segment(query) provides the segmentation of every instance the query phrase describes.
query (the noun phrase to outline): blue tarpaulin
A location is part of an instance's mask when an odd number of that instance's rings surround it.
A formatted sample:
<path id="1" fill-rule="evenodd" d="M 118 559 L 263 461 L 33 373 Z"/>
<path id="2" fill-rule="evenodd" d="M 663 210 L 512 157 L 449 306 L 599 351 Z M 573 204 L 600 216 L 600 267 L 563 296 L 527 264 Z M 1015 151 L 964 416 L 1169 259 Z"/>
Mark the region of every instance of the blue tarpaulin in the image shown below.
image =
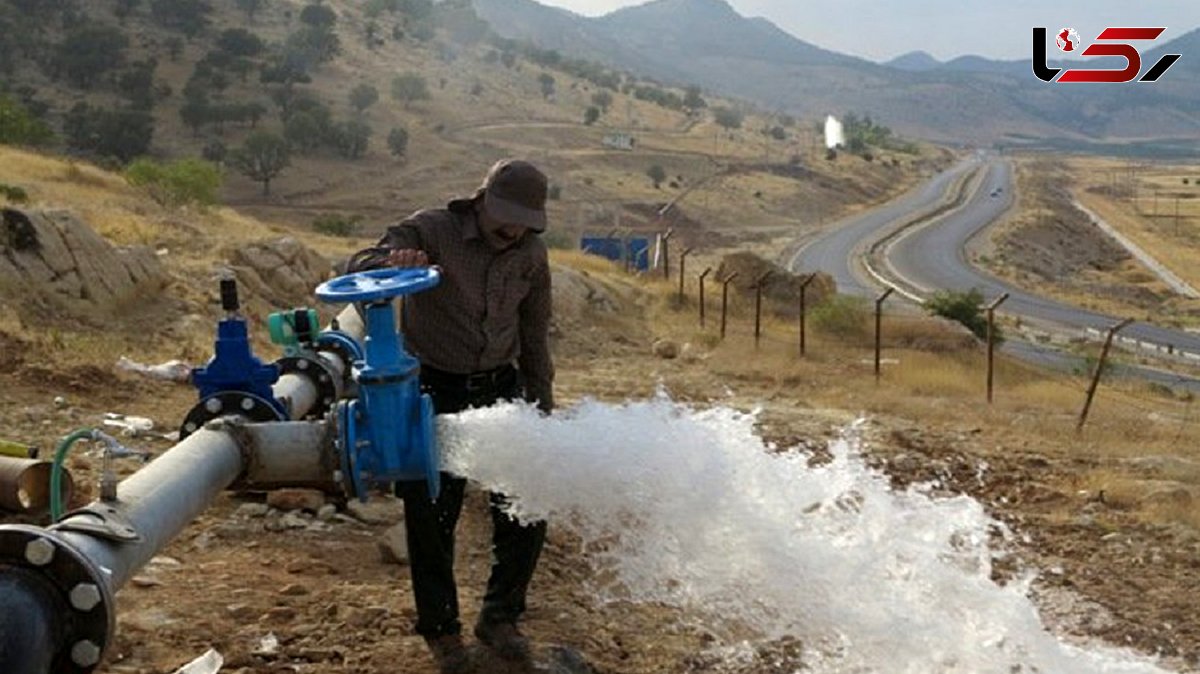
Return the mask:
<path id="1" fill-rule="evenodd" d="M 650 245 L 649 239 L 642 237 L 623 239 L 619 238 L 583 237 L 580 245 L 582 251 L 624 264 L 627 258 L 630 262 L 630 267 L 639 271 L 648 271 L 650 267 L 650 261 L 649 257 Z"/>

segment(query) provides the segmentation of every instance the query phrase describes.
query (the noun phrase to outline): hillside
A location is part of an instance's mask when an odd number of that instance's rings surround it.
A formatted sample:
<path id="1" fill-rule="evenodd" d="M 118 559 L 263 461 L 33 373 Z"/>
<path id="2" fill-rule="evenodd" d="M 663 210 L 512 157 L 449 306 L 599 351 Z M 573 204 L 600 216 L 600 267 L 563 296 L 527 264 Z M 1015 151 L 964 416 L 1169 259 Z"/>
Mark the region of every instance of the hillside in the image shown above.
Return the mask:
<path id="1" fill-rule="evenodd" d="M 87 87 L 46 62 L 70 64 L 67 39 L 84 30 L 49 7 L 36 20 L 46 45 L 13 62 L 6 89 L 49 123 L 69 150 L 95 155 L 113 151 L 93 144 L 96 136 L 124 141 L 130 134 L 99 133 L 105 124 L 128 130 L 152 126 L 152 133 L 129 138 L 128 158 L 146 151 L 160 158 L 211 157 L 225 162 L 223 202 L 304 230 L 321 215 L 363 219 L 357 232 L 370 237 L 387 221 L 474 189 L 486 167 L 498 157 L 519 153 L 543 165 L 556 186 L 550 207 L 560 246 L 584 231 L 609 231 L 617 224 L 639 230 L 663 227 L 646 216 L 682 196 L 673 213 L 685 229 L 703 228 L 685 236 L 698 242 L 818 226 L 859 205 L 888 197 L 947 159 L 942 152 L 928 148 L 921 156 L 879 152 L 881 161 L 827 161 L 812 118 L 777 117 L 745 109 L 736 129 L 716 125 L 710 109 L 743 105 L 706 96 L 694 110 L 683 106 L 687 93 L 590 62 L 568 60 L 557 53 L 489 36 L 468 8 L 453 4 L 379 3 L 375 10 L 347 0 L 323 3 L 331 14 L 303 18 L 309 6 L 300 0 L 278 0 L 249 15 L 223 3 L 214 3 L 192 38 L 154 13 L 161 3 L 138 4 L 122 18 L 108 2 L 76 5 L 100 44 L 120 38 L 128 45 Z M 263 131 L 283 137 L 291 147 L 289 166 L 270 182 L 270 194 L 235 169 L 231 158 L 251 135 Z M 402 155 L 395 156 L 386 140 L 398 128 L 408 135 Z M 360 112 L 351 104 L 350 93 L 363 86 L 374 92 Z M 149 82 L 150 100 L 139 103 L 128 97 L 139 92 L 130 80 Z M 398 77 L 417 89 L 402 101 L 393 93 Z M 608 136 L 631 139 L 633 150 L 606 146 Z M 657 188 L 646 172 L 658 165 L 667 177 Z M 71 114 L 79 102 L 91 104 L 90 114 Z M 586 125 L 587 108 L 597 107 L 598 120 Z M 0 9 L 17 7 L 15 0 L 5 0 Z"/>
<path id="2" fill-rule="evenodd" d="M 1200 88 L 1182 62 L 1147 99 L 1125 96 L 1117 89 L 1048 88 L 1031 76 L 1028 61 L 999 62 L 967 55 L 944 63 L 910 54 L 884 66 L 831 52 L 792 37 L 765 20 L 741 17 L 723 0 L 658 0 L 595 18 L 568 15 L 530 0 L 473 0 L 481 15 L 505 36 L 531 40 L 547 47 L 625 67 L 635 67 L 668 82 L 694 82 L 714 91 L 746 98 L 768 107 L 807 116 L 854 110 L 866 112 L 903 132 L 930 139 L 965 142 L 989 142 L 1011 135 L 1124 138 L 1200 135 L 1200 115 L 1196 103 Z M 1159 49 L 1183 53 L 1200 37 L 1197 30 Z"/>

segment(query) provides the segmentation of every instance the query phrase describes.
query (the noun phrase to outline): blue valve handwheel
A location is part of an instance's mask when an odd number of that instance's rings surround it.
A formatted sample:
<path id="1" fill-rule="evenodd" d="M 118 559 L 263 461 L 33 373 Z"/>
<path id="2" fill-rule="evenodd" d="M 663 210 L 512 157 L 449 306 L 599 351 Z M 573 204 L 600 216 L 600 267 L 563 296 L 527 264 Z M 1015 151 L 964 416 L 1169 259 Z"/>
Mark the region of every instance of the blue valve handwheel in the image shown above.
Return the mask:
<path id="1" fill-rule="evenodd" d="M 435 287 L 440 281 L 440 272 L 431 266 L 421 268 L 393 268 L 365 271 L 338 277 L 322 284 L 316 290 L 316 296 L 323 301 L 334 303 L 350 303 L 379 301 L 417 293 Z"/>

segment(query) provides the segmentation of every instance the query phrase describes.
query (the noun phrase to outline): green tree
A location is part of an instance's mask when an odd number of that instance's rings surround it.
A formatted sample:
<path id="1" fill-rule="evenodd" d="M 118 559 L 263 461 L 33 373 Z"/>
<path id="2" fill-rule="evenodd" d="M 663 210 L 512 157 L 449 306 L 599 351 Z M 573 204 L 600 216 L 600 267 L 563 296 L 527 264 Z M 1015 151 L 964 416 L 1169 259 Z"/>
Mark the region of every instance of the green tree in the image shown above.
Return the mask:
<path id="1" fill-rule="evenodd" d="M 136 110 L 110 110 L 92 107 L 85 103 L 78 103 L 69 112 L 64 121 L 64 131 L 69 148 L 101 157 L 109 157 L 125 162 L 147 153 L 153 136 L 154 128 L 154 119 L 148 112 Z"/>
<path id="2" fill-rule="evenodd" d="M 353 108 L 360 114 L 373 105 L 379 100 L 379 91 L 373 86 L 366 83 L 362 83 L 355 87 L 349 94 L 349 100 Z"/>
<path id="3" fill-rule="evenodd" d="M 415 73 L 406 73 L 393 78 L 391 92 L 394 99 L 405 104 L 406 108 L 413 102 L 430 99 L 431 97 L 425 78 Z"/>
<path id="4" fill-rule="evenodd" d="M 336 24 L 338 18 L 336 12 L 323 4 L 315 3 L 307 5 L 301 12 L 300 18 L 303 23 L 310 27 L 325 31 L 331 30 Z"/>
<path id="5" fill-rule="evenodd" d="M 151 0 L 151 16 L 158 23 L 167 28 L 177 30 L 191 38 L 206 28 L 209 23 L 208 16 L 213 9 L 207 0 Z"/>
<path id="6" fill-rule="evenodd" d="M 662 182 L 667 178 L 667 174 L 664 168 L 660 165 L 655 164 L 648 168 L 646 175 L 653 181 L 655 189 L 660 188 Z"/>
<path id="7" fill-rule="evenodd" d="M 311 153 L 319 147 L 323 136 L 323 130 L 315 119 L 306 112 L 297 112 L 289 116 L 284 128 L 284 136 L 290 148 L 302 154 Z"/>
<path id="8" fill-rule="evenodd" d="M 252 32 L 239 28 L 224 30 L 217 39 L 217 46 L 226 53 L 236 56 L 251 57 L 257 56 L 264 50 L 265 46 L 261 38 Z"/>
<path id="9" fill-rule="evenodd" d="M 714 121 L 719 125 L 728 130 L 737 129 L 741 128 L 744 118 L 743 112 L 729 107 L 720 106 L 713 109 Z"/>
<path id="10" fill-rule="evenodd" d="M 987 321 L 983 306 L 984 298 L 981 292 L 977 288 L 966 292 L 952 291 L 939 291 L 926 301 L 924 308 L 931 314 L 943 317 L 957 322 L 965 326 L 975 335 L 981 339 L 987 339 Z M 994 335 L 997 342 L 1003 341 L 997 326 Z"/>
<path id="11" fill-rule="evenodd" d="M 5 96 L 0 95 L 0 144 L 37 146 L 49 144 L 54 138 L 54 134 L 45 123 L 31 115 L 23 106 Z"/>
<path id="12" fill-rule="evenodd" d="M 357 160 L 365 154 L 369 146 L 369 140 L 373 130 L 366 122 L 356 119 L 352 119 L 335 126 L 334 132 L 335 144 L 340 154 L 345 158 L 351 160 Z"/>
<path id="13" fill-rule="evenodd" d="M 555 94 L 556 85 L 556 81 L 554 77 L 548 73 L 543 73 L 538 77 L 543 97 L 548 99 Z"/>
<path id="14" fill-rule="evenodd" d="M 220 169 L 215 165 L 207 161 L 191 158 L 165 163 L 160 163 L 148 158 L 134 160 L 123 172 L 130 184 L 145 189 L 154 200 L 161 204 L 174 207 L 190 204 L 208 206 L 216 203 L 223 179 Z"/>
<path id="15" fill-rule="evenodd" d="M 409 132 L 404 128 L 398 127 L 392 129 L 389 134 L 387 140 L 388 146 L 391 153 L 394 157 L 402 157 L 405 155 L 409 141 Z"/>
<path id="16" fill-rule="evenodd" d="M 699 110 L 707 107 L 707 103 L 701 95 L 701 87 L 694 85 L 686 87 L 683 102 L 684 107 L 691 110 Z"/>
<path id="17" fill-rule="evenodd" d="M 263 184 L 263 196 L 269 196 L 270 183 L 290 164 L 290 155 L 286 141 L 277 135 L 261 131 L 253 134 L 246 140 L 244 146 L 230 154 L 230 162 L 233 167 L 252 180 Z"/>
<path id="18" fill-rule="evenodd" d="M 595 106 L 591 106 L 586 109 L 584 119 L 584 123 L 589 126 L 594 125 L 599 119 L 601 115 L 600 109 Z"/>
<path id="19" fill-rule="evenodd" d="M 592 103 L 602 111 L 607 113 L 613 101 L 612 95 L 607 91 L 599 91 L 592 95 Z"/>
<path id="20" fill-rule="evenodd" d="M 85 24 L 69 31 L 55 50 L 55 61 L 59 69 L 73 85 L 82 88 L 89 88 L 105 74 L 121 64 L 129 40 L 119 28 L 102 24 L 90 25 Z"/>
<path id="21" fill-rule="evenodd" d="M 235 0 L 237 7 L 246 13 L 248 19 L 253 20 L 258 12 L 261 11 L 266 4 L 266 0 Z"/>

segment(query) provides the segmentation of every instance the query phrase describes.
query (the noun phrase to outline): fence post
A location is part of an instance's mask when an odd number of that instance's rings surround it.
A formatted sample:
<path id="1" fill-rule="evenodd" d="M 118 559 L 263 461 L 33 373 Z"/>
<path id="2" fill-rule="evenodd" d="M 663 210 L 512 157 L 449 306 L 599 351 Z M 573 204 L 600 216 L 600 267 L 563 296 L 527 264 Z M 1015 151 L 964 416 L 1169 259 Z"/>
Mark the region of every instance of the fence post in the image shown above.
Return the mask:
<path id="1" fill-rule="evenodd" d="M 762 274 L 755 282 L 754 287 L 756 292 L 755 315 L 755 347 L 758 348 L 761 336 L 761 323 L 762 293 L 763 285 L 773 272 L 767 271 Z"/>
<path id="2" fill-rule="evenodd" d="M 673 235 L 673 228 L 668 228 L 661 238 L 662 248 L 661 252 L 662 256 L 663 269 L 664 279 L 670 281 L 669 257 L 669 241 Z"/>
<path id="3" fill-rule="evenodd" d="M 806 356 L 806 295 L 807 287 L 816 279 L 816 272 L 808 275 L 801 284 L 800 289 L 799 336 L 799 341 L 800 357 Z"/>
<path id="4" fill-rule="evenodd" d="M 685 268 L 686 258 L 693 250 L 693 248 L 689 247 L 682 251 L 680 259 L 679 280 L 678 300 L 681 306 L 684 298 Z"/>
<path id="5" fill-rule="evenodd" d="M 874 369 L 877 383 L 881 376 L 881 342 L 882 320 L 882 303 L 894 292 L 894 288 L 888 288 L 883 294 L 876 299 L 875 303 L 876 307 L 875 318 L 875 350 Z"/>
<path id="6" fill-rule="evenodd" d="M 1084 407 L 1081 411 L 1080 417 L 1076 428 L 1077 432 L 1081 431 L 1085 424 L 1102 374 L 1111 345 L 1117 332 L 1135 321 L 1133 319 L 1127 319 L 1112 327 L 1108 332 L 1087 393 Z"/>
<path id="7" fill-rule="evenodd" d="M 700 325 L 703 330 L 705 326 L 706 307 L 705 302 L 705 281 L 707 276 L 713 271 L 711 267 L 708 267 L 699 277 L 699 307 Z"/>
<path id="8" fill-rule="evenodd" d="M 994 318 L 994 313 L 997 308 L 1009 298 L 1009 294 L 1005 293 L 987 307 L 987 403 L 993 404 L 994 376 L 994 345 L 995 341 Z"/>
<path id="9" fill-rule="evenodd" d="M 723 280 L 722 297 L 721 325 L 720 334 L 723 341 L 726 335 L 727 317 L 728 293 L 728 286 L 739 274 L 734 272 Z"/>

